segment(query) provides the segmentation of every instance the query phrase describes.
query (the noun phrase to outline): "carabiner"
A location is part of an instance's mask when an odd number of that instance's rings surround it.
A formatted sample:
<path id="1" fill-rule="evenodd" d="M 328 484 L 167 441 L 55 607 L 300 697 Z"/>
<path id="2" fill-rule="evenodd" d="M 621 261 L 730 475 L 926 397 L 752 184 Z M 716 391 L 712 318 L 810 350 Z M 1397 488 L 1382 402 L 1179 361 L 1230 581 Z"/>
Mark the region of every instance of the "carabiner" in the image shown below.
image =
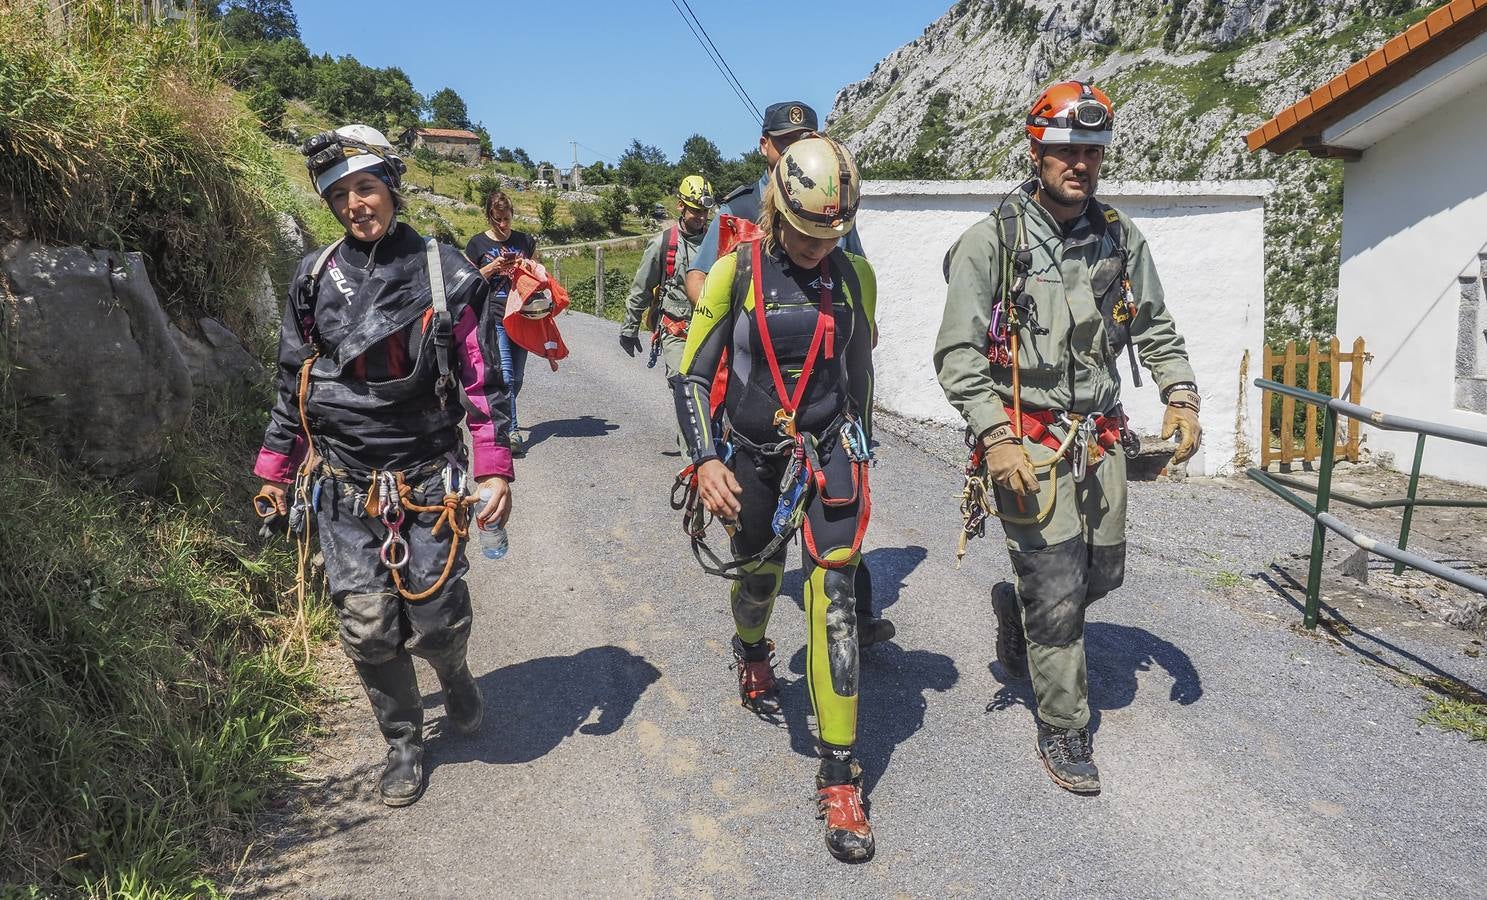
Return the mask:
<path id="1" fill-rule="evenodd" d="M 390 531 L 381 546 L 379 556 L 382 563 L 390 570 L 400 570 L 406 566 L 409 560 L 409 548 L 407 542 L 395 531 Z"/>

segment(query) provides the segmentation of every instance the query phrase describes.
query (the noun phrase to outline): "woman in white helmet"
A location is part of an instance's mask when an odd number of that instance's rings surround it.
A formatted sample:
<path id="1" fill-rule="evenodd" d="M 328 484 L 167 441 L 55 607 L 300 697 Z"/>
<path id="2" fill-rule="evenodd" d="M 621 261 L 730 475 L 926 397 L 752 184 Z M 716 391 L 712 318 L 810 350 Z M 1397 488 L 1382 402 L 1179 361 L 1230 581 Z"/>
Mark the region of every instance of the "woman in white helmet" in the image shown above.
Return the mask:
<path id="1" fill-rule="evenodd" d="M 816 783 L 828 850 L 840 860 L 857 861 L 871 857 L 875 842 L 861 801 L 861 768 L 855 758 L 859 670 L 854 578 L 870 507 L 867 480 L 872 401 L 875 275 L 865 259 L 839 249 L 838 240 L 852 228 L 859 200 L 859 176 L 848 151 L 833 140 L 815 135 L 791 145 L 772 172 L 759 223 L 762 233 L 710 268 L 689 332 L 676 391 L 679 421 L 695 463 L 697 496 L 713 516 L 732 523 L 733 562 L 718 571 L 735 579 L 730 597 L 736 630 L 733 642 L 740 696 L 745 706 L 766 717 L 780 713 L 766 627 L 780 586 L 787 543 L 798 528 L 806 551 L 804 596 L 808 623 L 807 678 L 819 731 L 821 761 Z M 709 391 L 726 352 L 727 386 L 715 423 Z"/>
<path id="2" fill-rule="evenodd" d="M 341 239 L 304 257 L 292 282 L 281 328 L 279 390 L 254 470 L 263 480 L 260 513 L 288 515 L 292 527 L 305 528 L 313 516 L 345 653 L 354 661 L 389 749 L 379 788 L 384 804 L 401 806 L 416 802 L 423 790 L 422 701 L 411 655 L 428 659 L 443 686 L 447 718 L 457 731 L 472 732 L 482 720 L 482 698 L 465 661 L 471 614 L 462 537 L 469 524 L 469 494 L 487 496 L 477 516 L 503 522 L 510 509 L 509 397 L 493 347 L 482 345 L 477 313 L 486 301 L 487 284 L 455 249 L 426 240 L 397 218 L 403 163 L 381 132 L 364 125 L 351 125 L 315 136 L 303 147 L 312 181 L 346 231 Z M 459 424 L 468 423 L 473 453 L 467 467 Z M 471 412 L 455 393 L 463 389 Z"/>

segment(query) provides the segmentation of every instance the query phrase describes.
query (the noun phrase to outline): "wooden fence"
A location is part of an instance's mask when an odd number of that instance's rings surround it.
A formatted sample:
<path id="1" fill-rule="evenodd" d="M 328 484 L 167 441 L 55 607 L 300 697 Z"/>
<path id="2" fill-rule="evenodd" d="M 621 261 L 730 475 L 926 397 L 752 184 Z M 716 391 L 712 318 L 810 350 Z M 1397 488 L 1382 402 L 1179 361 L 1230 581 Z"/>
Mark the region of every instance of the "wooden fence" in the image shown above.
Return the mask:
<path id="1" fill-rule="evenodd" d="M 1262 377 L 1290 385 L 1343 398 L 1355 404 L 1360 403 L 1363 380 L 1363 366 L 1369 359 L 1363 339 L 1357 337 L 1350 352 L 1342 352 L 1338 337 L 1332 337 L 1325 347 L 1313 339 L 1301 353 L 1295 341 L 1288 342 L 1283 352 L 1264 347 Z M 1311 463 L 1321 456 L 1318 408 L 1306 403 L 1302 422 L 1298 423 L 1295 400 L 1266 391 L 1262 395 L 1262 408 L 1265 416 L 1265 433 L 1261 443 L 1261 467 L 1277 462 L 1287 469 L 1296 462 Z M 1357 462 L 1360 457 L 1359 422 L 1348 418 L 1346 433 L 1337 435 L 1336 458 Z M 1351 364 L 1345 390 L 1341 369 L 1343 362 Z M 1324 368 L 1328 377 L 1326 386 L 1320 383 Z"/>

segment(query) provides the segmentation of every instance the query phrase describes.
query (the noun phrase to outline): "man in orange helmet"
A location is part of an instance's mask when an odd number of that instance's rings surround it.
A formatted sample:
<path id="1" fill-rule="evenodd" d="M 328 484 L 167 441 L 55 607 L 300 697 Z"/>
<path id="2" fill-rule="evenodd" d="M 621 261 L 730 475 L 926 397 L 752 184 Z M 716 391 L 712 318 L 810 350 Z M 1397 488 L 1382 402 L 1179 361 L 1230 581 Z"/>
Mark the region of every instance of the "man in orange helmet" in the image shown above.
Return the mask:
<path id="1" fill-rule="evenodd" d="M 1104 155 L 1113 133 L 1114 107 L 1103 91 L 1084 81 L 1063 81 L 1046 88 L 1034 102 L 1026 122 L 1033 176 L 990 216 L 967 230 L 947 255 L 948 295 L 934 357 L 940 383 L 977 442 L 974 471 L 993 485 L 994 507 L 986 511 L 1002 519 L 1017 584 L 996 584 L 991 602 L 998 621 L 997 658 L 1009 678 L 1032 677 L 1041 758 L 1054 783 L 1077 793 L 1097 793 L 1101 786 L 1090 743 L 1087 670 L 1083 636 L 1086 608 L 1123 582 L 1125 557 L 1126 448 L 1138 449 L 1120 408 L 1118 361 L 1128 355 L 1133 382 L 1141 384 L 1136 359 L 1151 373 L 1167 406 L 1162 437 L 1179 436 L 1172 462 L 1181 464 L 1195 452 L 1200 442 L 1199 396 L 1184 345 L 1166 308 L 1149 247 L 1128 217 L 1094 199 Z"/>

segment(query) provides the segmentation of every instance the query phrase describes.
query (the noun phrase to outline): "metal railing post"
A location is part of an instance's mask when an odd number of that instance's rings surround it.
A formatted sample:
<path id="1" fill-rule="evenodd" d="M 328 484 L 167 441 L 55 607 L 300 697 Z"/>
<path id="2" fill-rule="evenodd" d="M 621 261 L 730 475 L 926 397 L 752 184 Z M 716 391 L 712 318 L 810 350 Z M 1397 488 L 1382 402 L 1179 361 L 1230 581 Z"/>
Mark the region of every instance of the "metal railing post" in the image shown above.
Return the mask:
<path id="1" fill-rule="evenodd" d="M 1308 629 L 1314 629 L 1318 622 L 1326 528 L 1320 521 L 1314 521 L 1314 527 L 1303 626 Z M 1325 412 L 1323 431 L 1323 443 L 1316 500 L 1316 510 L 1318 514 L 1326 513 L 1329 507 L 1330 485 L 1336 450 L 1336 428 L 1337 412 L 1329 407 Z"/>
<path id="2" fill-rule="evenodd" d="M 1408 483 L 1407 498 L 1409 503 L 1404 509 L 1398 545 L 1399 550 L 1406 550 L 1411 526 L 1426 437 L 1423 433 L 1418 436 L 1410 478 Z M 1398 576 L 1402 575 L 1405 567 L 1403 563 L 1396 562 L 1393 569 L 1393 575 Z"/>

